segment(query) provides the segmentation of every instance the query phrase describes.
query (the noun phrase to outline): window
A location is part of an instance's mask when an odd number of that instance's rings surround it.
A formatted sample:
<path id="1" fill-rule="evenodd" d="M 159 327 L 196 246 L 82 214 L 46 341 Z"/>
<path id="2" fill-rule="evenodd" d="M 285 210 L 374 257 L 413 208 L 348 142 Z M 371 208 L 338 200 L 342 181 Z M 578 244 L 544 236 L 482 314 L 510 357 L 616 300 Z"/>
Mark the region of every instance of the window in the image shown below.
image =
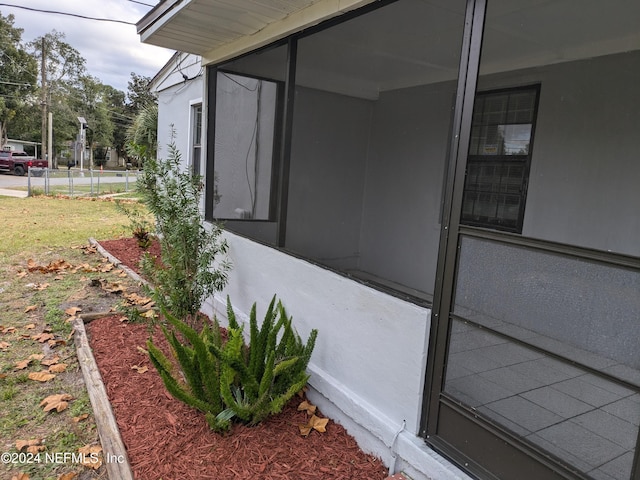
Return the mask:
<path id="1" fill-rule="evenodd" d="M 279 86 L 277 82 L 223 71 L 218 71 L 217 75 L 215 143 L 215 195 L 214 216 L 219 219 L 270 220 L 272 213 L 272 185 L 276 127 L 278 116 Z"/>
<path id="2" fill-rule="evenodd" d="M 192 156 L 191 160 L 192 168 L 192 172 L 194 176 L 201 175 L 201 155 L 202 147 L 201 149 L 202 127 L 202 104 L 197 104 L 191 106 L 192 136 Z"/>
<path id="3" fill-rule="evenodd" d="M 462 222 L 466 224 L 521 233 L 527 188 L 539 89 L 537 85 L 529 87 L 481 93 L 477 94 L 474 106 L 469 153 L 463 201 Z"/>

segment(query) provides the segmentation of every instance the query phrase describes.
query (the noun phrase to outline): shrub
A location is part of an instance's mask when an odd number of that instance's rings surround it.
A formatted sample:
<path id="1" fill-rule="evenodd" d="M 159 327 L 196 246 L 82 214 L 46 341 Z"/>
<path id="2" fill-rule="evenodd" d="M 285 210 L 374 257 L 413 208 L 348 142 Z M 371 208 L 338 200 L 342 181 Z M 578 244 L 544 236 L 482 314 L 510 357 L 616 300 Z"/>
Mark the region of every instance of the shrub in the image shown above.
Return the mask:
<path id="1" fill-rule="evenodd" d="M 148 254 L 142 260 L 142 271 L 154 286 L 152 292 L 157 303 L 182 320 L 194 319 L 205 299 L 225 286 L 230 265 L 226 258 L 220 261 L 218 257 L 227 254 L 227 243 L 221 239 L 222 228 L 215 223 L 208 228 L 203 224 L 199 206 L 203 184 L 201 179 L 180 167 L 181 156 L 173 141 L 168 145 L 168 156 L 166 160 L 149 158 L 145 162 L 144 169 L 137 182 L 137 191 L 142 195 L 142 200 L 156 220 L 156 227 L 161 247 L 161 266 Z"/>
<path id="2" fill-rule="evenodd" d="M 151 361 L 157 369 L 168 391 L 176 398 L 205 413 L 207 421 L 212 429 L 221 432 L 229 429 L 232 418 L 249 424 L 257 424 L 268 416 L 279 413 L 290 399 L 304 387 L 309 377 L 306 371 L 317 337 L 317 330 L 313 330 L 304 344 L 292 326 L 292 318 L 288 316 L 281 302 L 274 296 L 259 328 L 256 317 L 256 303 L 251 307 L 249 345 L 245 343 L 243 330 L 238 324 L 229 299 L 227 297 L 227 311 L 229 323 L 226 339 L 221 335 L 219 325 L 215 319 L 212 327 L 206 324 L 199 333 L 189 325 L 165 311 L 166 318 L 172 330 L 164 326 L 163 330 L 181 370 L 176 372 L 173 364 L 150 339 L 147 344 Z"/>
<path id="3" fill-rule="evenodd" d="M 146 214 L 138 207 L 129 207 L 117 199 L 115 204 L 118 211 L 126 215 L 130 222 L 129 226 L 136 241 L 138 246 L 144 250 L 148 249 L 151 244 L 151 233 L 153 229 L 153 223 L 148 219 Z"/>

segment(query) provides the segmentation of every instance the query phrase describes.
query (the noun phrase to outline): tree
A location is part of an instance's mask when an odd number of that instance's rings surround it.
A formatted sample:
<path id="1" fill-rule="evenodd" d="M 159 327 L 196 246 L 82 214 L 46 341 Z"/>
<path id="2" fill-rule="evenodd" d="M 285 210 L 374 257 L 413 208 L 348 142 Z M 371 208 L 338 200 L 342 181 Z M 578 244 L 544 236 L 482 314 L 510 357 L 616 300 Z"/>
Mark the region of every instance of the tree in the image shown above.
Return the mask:
<path id="1" fill-rule="evenodd" d="M 22 44 L 21 40 L 23 29 L 14 27 L 14 15 L 4 17 L 0 12 L 0 71 L 2 75 L 0 82 L 0 142 L 3 146 L 7 140 L 11 124 L 19 115 L 20 111 L 27 109 L 32 106 L 36 99 L 35 92 L 37 72 L 37 65 L 35 59 L 31 57 Z"/>
<path id="2" fill-rule="evenodd" d="M 149 105 L 157 103 L 157 97 L 151 92 L 149 87 L 151 80 L 149 77 L 138 75 L 131 71 L 131 78 L 128 83 L 128 89 L 127 96 L 128 100 L 127 105 L 133 116 L 137 115 L 141 110 Z"/>
<path id="3" fill-rule="evenodd" d="M 132 124 L 134 117 L 130 112 L 125 102 L 126 95 L 125 93 L 110 86 L 104 85 L 104 91 L 105 101 L 113 126 L 113 147 L 117 153 L 118 157 L 126 155 L 126 132 L 128 127 Z"/>
<path id="4" fill-rule="evenodd" d="M 53 31 L 30 42 L 29 46 L 41 66 L 41 74 L 40 91 L 42 108 L 41 117 L 41 131 L 43 151 L 46 146 L 46 130 L 47 114 L 50 108 L 54 106 L 51 101 L 52 96 L 60 90 L 64 91 L 78 85 L 86 70 L 86 61 L 75 48 L 64 41 L 66 34 L 52 30 Z"/>
<path id="5" fill-rule="evenodd" d="M 113 142 L 113 125 L 109 115 L 104 86 L 100 82 L 97 78 L 85 75 L 78 79 L 78 88 L 73 88 L 73 93 L 69 100 L 70 103 L 75 106 L 76 111 L 87 120 L 89 127 L 86 132 L 86 140 L 91 149 L 92 156 L 97 148 L 106 148 L 111 146 Z"/>
<path id="6" fill-rule="evenodd" d="M 138 165 L 142 164 L 147 159 L 155 159 L 157 152 L 157 137 L 158 115 L 158 107 L 155 102 L 143 108 L 127 131 L 127 153 L 136 159 Z"/>

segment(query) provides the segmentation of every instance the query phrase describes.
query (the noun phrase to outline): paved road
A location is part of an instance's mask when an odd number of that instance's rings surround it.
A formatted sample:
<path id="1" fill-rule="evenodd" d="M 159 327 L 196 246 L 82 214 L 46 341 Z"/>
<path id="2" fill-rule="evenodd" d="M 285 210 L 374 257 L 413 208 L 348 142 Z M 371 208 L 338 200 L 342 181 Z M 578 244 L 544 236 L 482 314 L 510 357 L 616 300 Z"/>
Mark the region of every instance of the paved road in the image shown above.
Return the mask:
<path id="1" fill-rule="evenodd" d="M 26 192 L 22 192 L 13 190 L 6 190 L 18 187 L 27 188 L 29 180 L 28 176 L 16 176 L 12 174 L 0 173 L 0 195 L 19 196 L 26 196 Z M 95 185 L 99 178 L 100 184 L 113 183 L 121 183 L 125 182 L 125 172 L 117 172 L 117 177 L 115 172 L 105 172 L 101 175 L 99 171 L 93 171 L 93 181 Z M 60 185 L 69 185 L 68 169 L 61 169 L 53 172 L 49 181 L 51 186 Z M 92 182 L 91 173 L 85 169 L 83 177 L 78 169 L 72 169 L 71 172 L 73 176 L 73 185 L 88 185 Z M 44 189 L 45 180 L 44 177 L 35 177 L 31 176 L 31 186 Z M 135 182 L 135 172 L 129 172 L 129 180 L 132 189 Z"/>

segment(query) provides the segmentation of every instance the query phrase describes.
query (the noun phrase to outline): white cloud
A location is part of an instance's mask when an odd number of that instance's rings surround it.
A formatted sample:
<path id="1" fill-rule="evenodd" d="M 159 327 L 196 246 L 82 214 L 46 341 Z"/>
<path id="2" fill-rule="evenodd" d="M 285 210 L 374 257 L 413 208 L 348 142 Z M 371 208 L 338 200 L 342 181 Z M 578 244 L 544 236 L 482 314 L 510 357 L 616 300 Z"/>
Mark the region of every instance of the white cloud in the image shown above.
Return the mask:
<path id="1" fill-rule="evenodd" d="M 174 52 L 169 50 L 141 43 L 134 25 L 92 20 L 50 13 L 38 12 L 4 6 L 0 6 L 0 12 L 4 17 L 12 13 L 15 18 L 14 26 L 24 29 L 22 40 L 27 42 L 54 30 L 64 33 L 66 42 L 77 50 L 86 61 L 86 67 L 89 74 L 97 78 L 103 83 L 126 92 L 131 72 L 152 78 L 168 60 Z M 129 0 L 57 0 L 53 3 L 49 0 L 9 0 L 8 3 L 35 9 L 63 12 L 95 18 L 106 18 L 134 23 L 138 22 L 152 8 Z M 159 0 L 141 0 L 144 4 L 156 4 Z"/>

